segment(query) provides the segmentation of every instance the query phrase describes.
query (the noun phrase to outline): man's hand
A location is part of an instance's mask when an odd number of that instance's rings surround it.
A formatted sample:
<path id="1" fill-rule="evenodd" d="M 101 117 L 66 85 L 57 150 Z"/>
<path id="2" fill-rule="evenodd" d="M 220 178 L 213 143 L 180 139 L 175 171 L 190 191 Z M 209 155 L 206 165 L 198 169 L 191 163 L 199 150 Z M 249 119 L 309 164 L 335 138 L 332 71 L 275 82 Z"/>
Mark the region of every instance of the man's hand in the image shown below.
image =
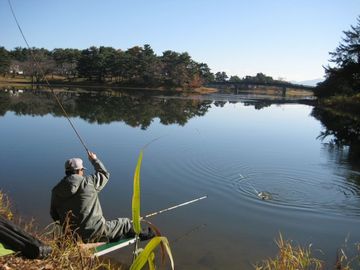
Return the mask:
<path id="1" fill-rule="evenodd" d="M 149 240 L 156 236 L 153 230 L 149 227 L 148 226 L 147 230 L 140 232 L 139 237 L 140 241 L 144 241 Z M 126 234 L 125 232 L 125 236 L 128 238 L 132 238 L 135 237 L 136 234 L 133 228 L 133 226 L 132 225 L 130 229 Z"/>
<path id="2" fill-rule="evenodd" d="M 153 230 L 152 230 L 149 226 L 146 233 L 146 231 L 142 231 L 139 235 L 140 241 L 144 241 L 152 239 L 154 236 L 155 238 L 155 234 Z"/>
<path id="3" fill-rule="evenodd" d="M 90 161 L 94 160 L 98 159 L 97 158 L 96 154 L 90 151 L 88 151 L 88 157 Z"/>

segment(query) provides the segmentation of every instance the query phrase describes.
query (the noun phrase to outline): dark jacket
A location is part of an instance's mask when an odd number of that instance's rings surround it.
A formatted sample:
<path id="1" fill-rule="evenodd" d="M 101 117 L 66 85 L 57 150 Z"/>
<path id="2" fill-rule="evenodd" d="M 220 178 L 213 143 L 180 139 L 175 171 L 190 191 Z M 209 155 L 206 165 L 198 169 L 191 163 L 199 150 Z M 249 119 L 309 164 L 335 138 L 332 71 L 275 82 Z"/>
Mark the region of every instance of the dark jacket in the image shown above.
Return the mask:
<path id="1" fill-rule="evenodd" d="M 61 224 L 64 224 L 68 212 L 71 211 L 70 218 L 70 224 L 72 229 L 78 233 L 85 242 L 91 241 L 101 235 L 105 229 L 105 221 L 99 200 L 98 194 L 104 187 L 108 181 L 110 175 L 100 160 L 96 159 L 97 160 L 91 160 L 95 170 L 95 174 L 84 176 L 74 174 L 64 177 L 52 190 L 51 205 L 50 214 L 54 221 L 60 221 Z"/>

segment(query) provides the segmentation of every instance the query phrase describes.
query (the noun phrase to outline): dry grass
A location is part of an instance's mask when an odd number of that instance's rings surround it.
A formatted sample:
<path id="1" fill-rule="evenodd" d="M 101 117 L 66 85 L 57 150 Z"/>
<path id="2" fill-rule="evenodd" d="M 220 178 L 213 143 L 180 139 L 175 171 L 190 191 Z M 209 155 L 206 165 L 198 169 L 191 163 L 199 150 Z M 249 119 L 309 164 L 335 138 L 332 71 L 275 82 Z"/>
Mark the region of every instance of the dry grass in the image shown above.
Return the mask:
<path id="1" fill-rule="evenodd" d="M 0 257 L 0 270 L 30 270 L 34 269 L 51 270 L 63 269 L 80 270 L 98 270 L 102 269 L 113 270 L 123 270 L 128 269 L 128 267 L 108 261 L 101 260 L 92 256 L 91 250 L 81 249 L 80 244 L 82 243 L 66 224 L 64 229 L 55 224 L 51 224 L 40 234 L 35 225 L 34 221 L 26 222 L 16 217 L 11 210 L 11 204 L 7 195 L 0 191 L 0 215 L 11 220 L 28 232 L 30 232 L 52 248 L 52 252 L 46 259 L 40 260 L 32 260 L 16 255 L 9 255 Z M 349 255 L 353 249 L 352 247 L 348 253 L 346 247 L 339 250 L 336 264 L 329 268 L 325 268 L 325 263 L 318 259 L 313 257 L 311 253 L 311 245 L 306 248 L 295 246 L 289 241 L 284 240 L 280 233 L 278 240 L 275 241 L 279 249 L 278 255 L 274 258 L 269 258 L 254 266 L 255 270 L 320 270 L 324 269 L 347 270 L 351 270 L 360 269 L 360 242 L 355 245 L 355 255 Z"/>
<path id="2" fill-rule="evenodd" d="M 219 91 L 215 88 L 203 87 L 204 86 L 196 88 L 193 90 L 195 93 L 204 94 L 209 94 L 218 92 Z"/>
<path id="3" fill-rule="evenodd" d="M 4 217 L 9 220 L 12 220 L 14 215 L 13 214 L 11 210 L 11 206 L 10 201 L 7 195 L 5 194 L 0 190 L 0 215 Z"/>
<path id="4" fill-rule="evenodd" d="M 93 256 L 91 250 L 81 248 L 80 245 L 82 243 L 76 235 L 69 228 L 68 224 L 63 228 L 56 224 L 50 224 L 43 232 L 39 232 L 33 220 L 27 222 L 20 218 L 14 217 L 8 197 L 4 193 L 0 191 L 0 215 L 12 221 L 26 231 L 35 236 L 44 243 L 52 247 L 52 253 L 45 259 L 39 260 L 37 259 L 33 260 L 24 258 L 18 254 L 14 254 L 0 257 L 0 270 L 25 270 L 32 269 L 55 270 L 59 269 L 84 270 L 97 270 L 102 269 L 115 270 L 121 270 L 125 269 L 123 266 L 115 264 L 109 261 L 101 260 L 98 258 Z"/>
<path id="5" fill-rule="evenodd" d="M 278 240 L 275 241 L 279 249 L 279 252 L 275 259 L 270 258 L 255 266 L 255 270 L 317 270 L 324 269 L 324 263 L 320 260 L 312 257 L 311 252 L 311 245 L 307 248 L 303 248 L 299 246 L 294 246 L 288 241 L 284 240 L 280 233 Z"/>
<path id="6" fill-rule="evenodd" d="M 20 87 L 28 87 L 31 82 L 31 78 L 29 77 L 19 76 L 13 77 L 9 76 L 3 77 L 5 76 L 0 76 L 0 86 L 3 87 L 8 87 L 16 85 Z"/>
<path id="7" fill-rule="evenodd" d="M 291 89 L 287 89 L 286 94 L 287 97 L 312 97 L 314 96 L 313 91 L 307 90 L 293 89 L 289 88 Z"/>
<path id="8" fill-rule="evenodd" d="M 355 246 L 355 254 L 351 255 L 348 255 L 352 253 L 353 249 L 354 248 L 350 248 L 350 249 L 346 246 L 338 250 L 336 263 L 335 265 L 335 269 L 338 270 L 351 270 L 360 269 L 360 243 L 356 243 Z"/>
<path id="9" fill-rule="evenodd" d="M 345 270 L 353 270 L 360 269 L 360 243 L 355 243 L 355 251 L 353 246 L 349 247 L 348 248 L 346 243 L 345 247 L 338 250 L 336 261 L 334 265 L 327 265 L 322 261 L 314 257 L 311 252 L 311 244 L 309 247 L 305 248 L 299 246 L 295 246 L 289 241 L 284 240 L 280 233 L 278 240 L 275 241 L 279 249 L 279 251 L 276 257 L 267 259 L 253 267 L 257 270 L 320 270 L 324 269 Z M 347 238 L 344 242 L 347 243 Z"/>

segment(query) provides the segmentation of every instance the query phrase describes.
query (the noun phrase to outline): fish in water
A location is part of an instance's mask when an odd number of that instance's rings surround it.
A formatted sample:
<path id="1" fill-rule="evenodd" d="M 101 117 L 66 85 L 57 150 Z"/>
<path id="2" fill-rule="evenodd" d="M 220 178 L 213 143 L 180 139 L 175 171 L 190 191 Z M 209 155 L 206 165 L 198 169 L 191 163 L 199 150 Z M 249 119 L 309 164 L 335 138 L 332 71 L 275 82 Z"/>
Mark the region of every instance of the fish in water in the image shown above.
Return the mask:
<path id="1" fill-rule="evenodd" d="M 260 199 L 265 200 L 270 200 L 272 199 L 272 195 L 268 192 L 264 191 L 260 192 L 258 192 L 257 195 Z"/>
<path id="2" fill-rule="evenodd" d="M 260 192 L 255 189 L 255 187 L 248 182 L 248 185 L 254 190 L 258 197 L 262 200 L 270 200 L 272 199 L 272 195 L 268 192 L 264 191 L 260 191 Z"/>

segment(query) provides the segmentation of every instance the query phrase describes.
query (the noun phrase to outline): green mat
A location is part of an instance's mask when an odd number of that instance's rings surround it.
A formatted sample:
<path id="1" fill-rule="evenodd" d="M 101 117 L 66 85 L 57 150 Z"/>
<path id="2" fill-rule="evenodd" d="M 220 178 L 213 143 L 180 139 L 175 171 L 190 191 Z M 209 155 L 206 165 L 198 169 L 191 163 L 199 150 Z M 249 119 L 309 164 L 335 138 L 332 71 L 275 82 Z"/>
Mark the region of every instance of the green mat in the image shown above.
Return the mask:
<path id="1" fill-rule="evenodd" d="M 94 255 L 97 256 L 101 256 L 108 253 L 113 251 L 135 243 L 136 239 L 137 238 L 131 238 L 127 239 L 123 239 L 119 241 L 110 243 L 107 243 L 99 246 L 95 248 L 95 251 Z"/>
<path id="2" fill-rule="evenodd" d="M 10 249 L 5 248 L 5 247 L 1 242 L 0 244 L 0 256 L 3 256 L 8 255 L 14 253 L 14 251 Z"/>

